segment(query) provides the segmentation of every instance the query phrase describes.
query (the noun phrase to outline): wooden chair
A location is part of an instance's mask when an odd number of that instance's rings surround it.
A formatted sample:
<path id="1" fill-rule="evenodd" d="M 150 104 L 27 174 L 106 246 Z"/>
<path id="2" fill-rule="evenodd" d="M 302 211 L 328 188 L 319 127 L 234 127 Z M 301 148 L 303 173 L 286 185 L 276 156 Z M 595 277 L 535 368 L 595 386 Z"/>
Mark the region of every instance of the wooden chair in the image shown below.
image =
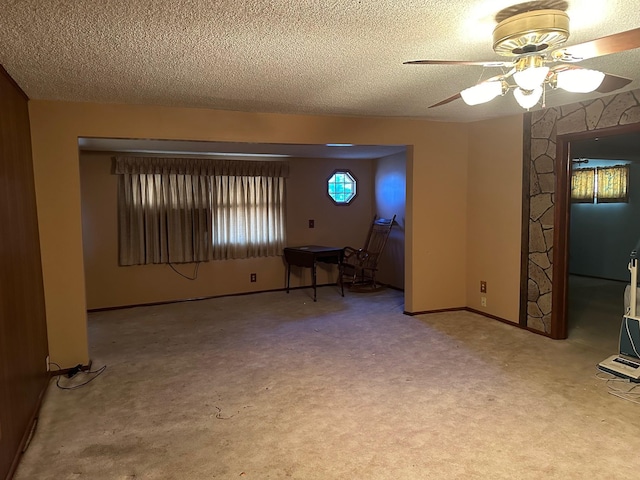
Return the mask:
<path id="1" fill-rule="evenodd" d="M 342 260 L 339 265 L 339 281 L 341 288 L 342 295 L 344 295 L 344 289 L 345 277 L 349 282 L 351 287 L 358 286 L 370 286 L 372 291 L 376 289 L 376 273 L 378 269 L 378 263 L 385 246 L 396 217 L 395 215 L 390 219 L 378 218 L 376 214 L 371 225 L 363 248 L 357 249 L 348 246 L 344 248 L 344 252 Z"/>

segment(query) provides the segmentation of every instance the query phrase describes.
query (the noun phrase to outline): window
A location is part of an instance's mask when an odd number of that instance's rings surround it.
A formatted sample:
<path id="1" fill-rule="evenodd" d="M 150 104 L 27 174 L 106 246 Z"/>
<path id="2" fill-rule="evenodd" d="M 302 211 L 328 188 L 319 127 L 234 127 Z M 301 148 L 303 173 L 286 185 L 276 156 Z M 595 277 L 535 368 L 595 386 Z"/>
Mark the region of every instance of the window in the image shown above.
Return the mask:
<path id="1" fill-rule="evenodd" d="M 281 255 L 285 242 L 285 178 L 289 170 L 287 162 L 263 162 L 133 157 L 116 157 L 115 173 L 119 175 L 118 191 L 119 229 L 119 265 L 136 265 L 158 263 L 175 263 Z"/>
<path id="2" fill-rule="evenodd" d="M 575 169 L 572 174 L 571 189 L 571 194 L 572 202 L 577 203 L 594 203 L 595 193 L 595 168 L 583 168 L 579 169 Z"/>
<path id="3" fill-rule="evenodd" d="M 596 173 L 596 185 L 595 190 L 597 203 L 621 203 L 628 202 L 628 175 L 629 169 L 627 165 L 619 165 L 617 166 L 597 168 Z"/>
<path id="4" fill-rule="evenodd" d="M 213 241 L 214 259 L 237 259 L 242 258 L 281 255 L 284 247 L 285 229 L 285 180 L 281 177 L 241 176 L 217 176 L 212 178 L 213 182 Z"/>
<path id="5" fill-rule="evenodd" d="M 628 203 L 629 165 L 618 165 L 609 167 L 598 167 L 574 169 L 572 173 L 571 192 L 571 199 L 573 203 Z"/>
<path id="6" fill-rule="evenodd" d="M 356 185 L 357 181 L 350 171 L 346 170 L 336 170 L 329 178 L 327 181 L 327 193 L 336 205 L 347 205 L 356 197 L 357 193 Z"/>

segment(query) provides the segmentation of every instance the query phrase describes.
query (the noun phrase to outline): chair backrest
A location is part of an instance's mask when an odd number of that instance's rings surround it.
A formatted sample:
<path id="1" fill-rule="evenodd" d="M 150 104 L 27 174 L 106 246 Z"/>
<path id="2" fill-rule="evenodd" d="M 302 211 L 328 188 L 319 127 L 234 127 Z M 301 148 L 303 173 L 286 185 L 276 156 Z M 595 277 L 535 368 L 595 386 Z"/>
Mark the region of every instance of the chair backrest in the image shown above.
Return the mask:
<path id="1" fill-rule="evenodd" d="M 379 218 L 375 215 L 369 230 L 363 250 L 367 252 L 366 266 L 370 268 L 377 268 L 378 259 L 382 252 L 385 246 L 396 217 L 396 214 L 390 219 Z"/>

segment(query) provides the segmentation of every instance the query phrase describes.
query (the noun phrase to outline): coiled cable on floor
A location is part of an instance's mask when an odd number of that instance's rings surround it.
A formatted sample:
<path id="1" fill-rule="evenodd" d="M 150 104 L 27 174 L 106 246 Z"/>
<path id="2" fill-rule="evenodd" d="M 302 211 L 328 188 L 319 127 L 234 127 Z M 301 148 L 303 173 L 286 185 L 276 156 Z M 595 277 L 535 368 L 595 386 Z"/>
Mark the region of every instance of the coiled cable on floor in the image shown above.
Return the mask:
<path id="1" fill-rule="evenodd" d="M 71 378 L 76 376 L 77 374 L 82 373 L 86 375 L 90 375 L 93 374 L 93 376 L 84 382 L 76 385 L 69 386 L 61 385 L 60 382 L 60 378 L 64 375 L 58 374 L 56 381 L 56 385 L 59 389 L 68 390 L 74 390 L 82 387 L 86 385 L 102 374 L 106 370 L 107 364 L 98 369 L 94 371 L 89 370 L 85 371 L 81 370 L 81 366 L 79 365 L 70 370 L 66 377 Z M 63 370 L 58 364 L 54 362 L 50 362 L 50 365 L 55 365 L 59 371 Z"/>
<path id="2" fill-rule="evenodd" d="M 616 376 L 612 374 L 602 372 L 599 369 L 595 376 L 598 380 L 606 381 L 609 394 L 622 399 L 633 403 L 640 404 L 640 383 L 636 383 Z M 631 386 L 625 389 L 623 388 L 619 388 L 618 385 L 623 383 Z"/>

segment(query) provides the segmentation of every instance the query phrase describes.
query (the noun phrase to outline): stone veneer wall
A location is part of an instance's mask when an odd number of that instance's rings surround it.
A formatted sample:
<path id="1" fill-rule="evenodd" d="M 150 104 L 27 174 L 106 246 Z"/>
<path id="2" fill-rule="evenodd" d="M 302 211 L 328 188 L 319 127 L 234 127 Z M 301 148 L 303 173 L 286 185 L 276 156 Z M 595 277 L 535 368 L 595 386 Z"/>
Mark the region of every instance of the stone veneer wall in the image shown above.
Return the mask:
<path id="1" fill-rule="evenodd" d="M 530 116 L 530 156 L 524 155 L 525 161 L 529 161 L 529 232 L 527 310 L 527 327 L 547 334 L 551 331 L 552 290 L 554 218 L 554 200 L 556 176 L 556 139 L 557 135 L 589 131 L 621 125 L 640 123 L 640 90 L 631 91 L 590 101 L 535 111 Z"/>

